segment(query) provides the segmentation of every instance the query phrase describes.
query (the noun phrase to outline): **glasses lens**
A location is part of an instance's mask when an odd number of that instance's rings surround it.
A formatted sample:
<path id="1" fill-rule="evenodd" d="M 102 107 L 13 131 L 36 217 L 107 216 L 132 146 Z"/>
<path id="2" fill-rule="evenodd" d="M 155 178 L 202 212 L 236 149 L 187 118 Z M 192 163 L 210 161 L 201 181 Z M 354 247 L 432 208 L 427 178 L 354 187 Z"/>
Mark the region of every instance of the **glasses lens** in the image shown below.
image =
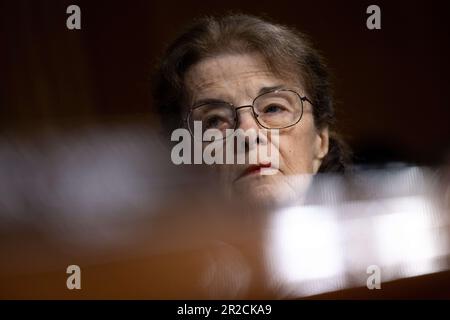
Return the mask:
<path id="1" fill-rule="evenodd" d="M 254 110 L 261 125 L 268 128 L 278 129 L 290 126 L 298 122 L 302 115 L 302 102 L 298 94 L 292 91 L 286 90 L 277 90 L 279 91 L 270 92 L 262 95 L 257 98 L 254 103 Z"/>
<path id="2" fill-rule="evenodd" d="M 192 133 L 194 130 L 194 121 L 201 122 L 202 128 L 202 134 L 209 129 L 216 129 L 222 131 L 222 133 L 225 137 L 225 129 L 234 129 L 235 123 L 235 114 L 234 109 L 231 105 L 224 103 L 214 103 L 212 104 L 206 104 L 195 108 L 191 110 L 189 125 Z"/>

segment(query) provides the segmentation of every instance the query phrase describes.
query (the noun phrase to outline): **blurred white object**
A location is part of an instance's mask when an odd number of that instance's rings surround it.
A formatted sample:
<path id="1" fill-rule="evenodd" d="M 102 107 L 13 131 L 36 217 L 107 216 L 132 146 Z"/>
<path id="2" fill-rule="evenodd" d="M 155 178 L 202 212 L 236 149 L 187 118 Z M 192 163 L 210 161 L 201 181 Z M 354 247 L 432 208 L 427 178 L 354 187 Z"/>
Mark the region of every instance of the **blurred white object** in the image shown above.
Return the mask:
<path id="1" fill-rule="evenodd" d="M 320 177 L 310 192 L 313 203 L 280 209 L 273 216 L 267 239 L 267 263 L 275 285 L 282 288 L 287 296 L 306 296 L 353 287 L 364 287 L 368 275 L 366 271 L 369 266 L 374 265 L 380 268 L 382 282 L 448 270 L 449 240 L 449 213 L 444 203 L 440 202 L 438 197 L 439 191 L 427 170 L 415 167 L 407 167 L 399 169 L 383 171 L 361 172 L 349 179 Z"/>

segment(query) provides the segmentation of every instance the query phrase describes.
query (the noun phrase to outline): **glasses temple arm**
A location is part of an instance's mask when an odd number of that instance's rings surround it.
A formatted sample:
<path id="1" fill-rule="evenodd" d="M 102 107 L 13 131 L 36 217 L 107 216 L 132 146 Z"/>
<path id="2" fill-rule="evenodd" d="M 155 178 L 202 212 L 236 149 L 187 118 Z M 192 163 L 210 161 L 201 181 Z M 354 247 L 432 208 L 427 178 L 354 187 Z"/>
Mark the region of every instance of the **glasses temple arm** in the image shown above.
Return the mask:
<path id="1" fill-rule="evenodd" d="M 309 102 L 313 107 L 314 105 L 310 99 L 308 97 L 304 96 L 299 98 L 303 101 L 306 101 Z"/>

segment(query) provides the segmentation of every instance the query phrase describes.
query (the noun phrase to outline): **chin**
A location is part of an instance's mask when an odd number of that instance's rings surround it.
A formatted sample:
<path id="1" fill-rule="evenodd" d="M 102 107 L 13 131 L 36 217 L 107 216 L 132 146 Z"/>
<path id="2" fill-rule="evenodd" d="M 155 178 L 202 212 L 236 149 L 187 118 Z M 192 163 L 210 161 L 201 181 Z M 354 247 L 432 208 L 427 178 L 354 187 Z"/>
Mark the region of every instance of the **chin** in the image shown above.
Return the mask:
<path id="1" fill-rule="evenodd" d="M 275 179 L 272 177 L 259 177 L 256 179 L 249 179 L 246 181 L 239 182 L 233 187 L 234 195 L 246 202 L 260 206 L 271 206 L 283 203 L 292 197 L 292 190 L 284 183 L 279 179 Z"/>
<path id="2" fill-rule="evenodd" d="M 273 176 L 261 176 L 254 179 L 247 179 L 236 183 L 233 187 L 233 194 L 244 201 L 261 206 L 277 206 L 288 205 L 301 202 L 306 191 L 311 181 L 311 175 L 293 176 L 285 176 L 275 175 Z"/>

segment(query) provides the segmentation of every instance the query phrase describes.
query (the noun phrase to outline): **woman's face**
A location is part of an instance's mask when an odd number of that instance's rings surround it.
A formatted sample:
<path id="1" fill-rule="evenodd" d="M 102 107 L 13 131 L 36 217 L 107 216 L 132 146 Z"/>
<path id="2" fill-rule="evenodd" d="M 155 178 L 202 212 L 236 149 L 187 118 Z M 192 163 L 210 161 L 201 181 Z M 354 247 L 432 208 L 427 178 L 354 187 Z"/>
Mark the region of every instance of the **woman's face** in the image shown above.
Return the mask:
<path id="1" fill-rule="evenodd" d="M 278 165 L 269 175 L 263 174 L 257 167 L 271 165 L 258 159 L 256 167 L 249 164 L 217 164 L 211 166 L 219 175 L 221 181 L 232 194 L 245 197 L 253 201 L 264 203 L 286 200 L 291 197 L 296 197 L 303 188 L 305 179 L 318 171 L 321 161 L 328 151 L 328 128 L 318 131 L 314 124 L 311 104 L 304 102 L 303 116 L 297 124 L 291 127 L 279 130 L 279 142 L 269 136 L 255 140 L 255 148 L 261 148 L 263 144 L 269 145 L 271 152 L 276 152 L 278 157 Z M 261 56 L 254 54 L 225 54 L 203 60 L 191 67 L 188 71 L 185 79 L 190 99 L 189 106 L 196 106 L 200 100 L 209 99 L 220 100 L 231 103 L 235 106 L 251 105 L 255 97 L 260 93 L 263 88 L 278 87 L 295 90 L 302 96 L 307 96 L 303 86 L 293 77 L 285 77 L 277 76 L 270 71 Z M 239 123 L 238 129 L 246 130 L 251 129 L 255 130 L 262 129 L 254 118 L 250 108 L 243 108 L 238 111 Z"/>

